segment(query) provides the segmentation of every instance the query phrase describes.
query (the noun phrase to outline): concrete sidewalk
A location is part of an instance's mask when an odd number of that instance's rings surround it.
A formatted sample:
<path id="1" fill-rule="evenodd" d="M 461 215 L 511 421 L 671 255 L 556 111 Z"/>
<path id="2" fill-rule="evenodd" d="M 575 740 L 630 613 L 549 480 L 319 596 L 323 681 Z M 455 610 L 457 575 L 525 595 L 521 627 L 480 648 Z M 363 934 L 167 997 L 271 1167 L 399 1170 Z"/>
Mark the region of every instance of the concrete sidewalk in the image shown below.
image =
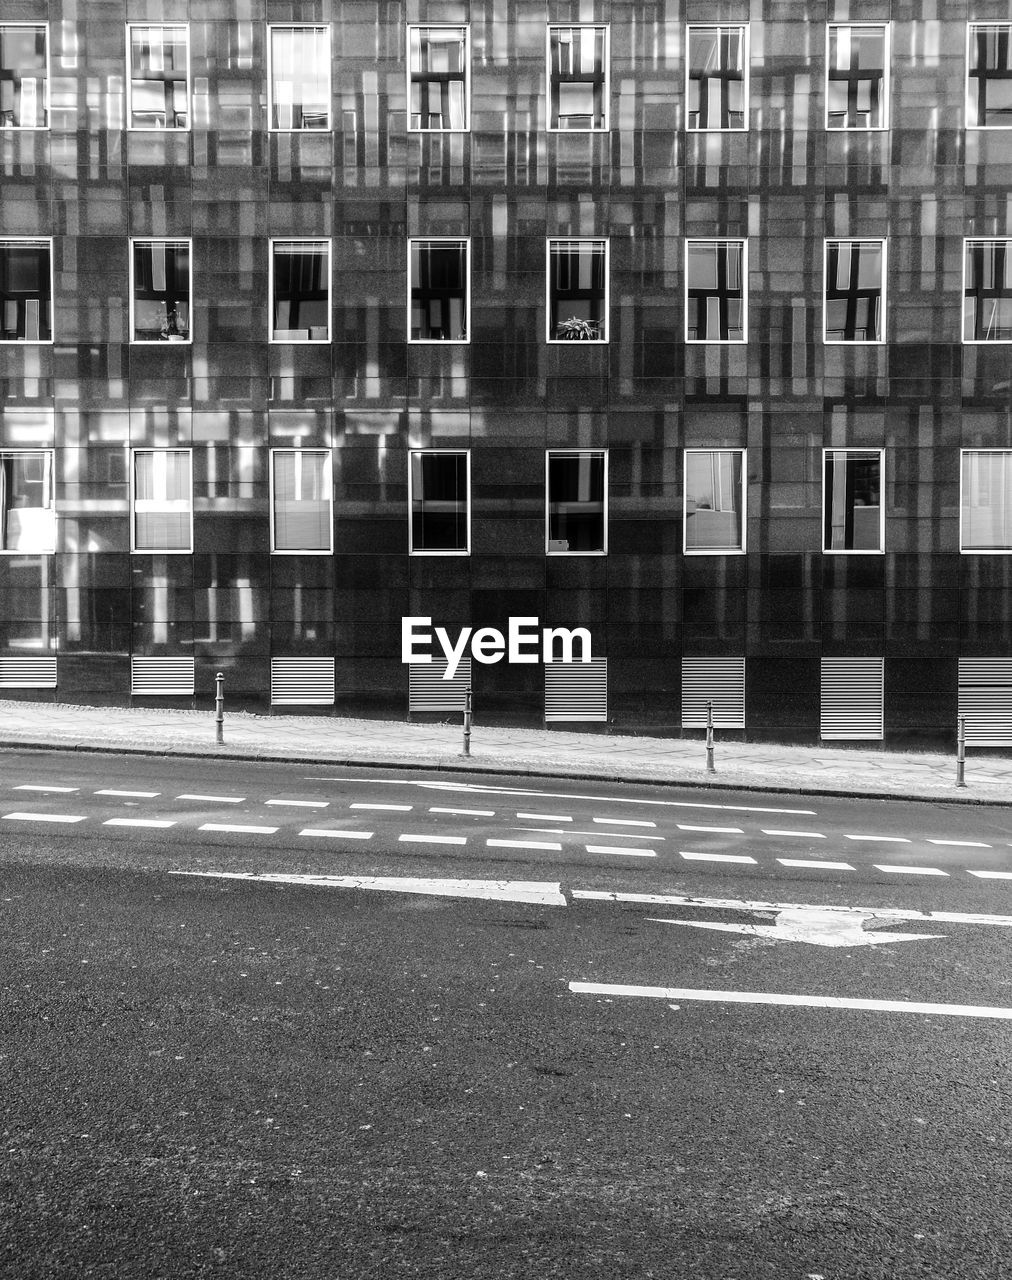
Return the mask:
<path id="1" fill-rule="evenodd" d="M 0 700 L 0 746 L 207 756 L 222 758 L 451 769 L 738 788 L 884 797 L 942 798 L 959 802 L 1012 803 L 1012 758 L 970 753 L 966 765 L 966 789 L 956 789 L 955 754 L 732 742 L 716 737 L 716 775 L 707 776 L 703 741 L 510 728 L 473 727 L 470 760 L 462 757 L 462 731 L 459 725 L 434 725 L 325 716 L 261 716 L 245 713 L 226 713 L 224 746 L 216 745 L 213 715 L 205 711 L 96 707 Z"/>

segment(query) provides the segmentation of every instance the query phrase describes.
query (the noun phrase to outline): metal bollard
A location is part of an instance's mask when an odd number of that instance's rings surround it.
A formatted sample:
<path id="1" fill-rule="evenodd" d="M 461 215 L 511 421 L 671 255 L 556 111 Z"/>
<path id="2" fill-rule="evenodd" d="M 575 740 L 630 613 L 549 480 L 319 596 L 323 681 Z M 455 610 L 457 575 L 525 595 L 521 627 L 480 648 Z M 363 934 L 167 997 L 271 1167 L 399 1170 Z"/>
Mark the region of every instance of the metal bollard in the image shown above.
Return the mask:
<path id="1" fill-rule="evenodd" d="M 960 788 L 965 787 L 965 717 L 961 715 L 958 719 L 957 746 L 957 763 L 956 786 Z"/>
<path id="2" fill-rule="evenodd" d="M 706 747 L 706 773 L 715 773 L 714 754 L 713 719 L 712 714 L 712 701 L 708 699 L 707 704 Z"/>
<path id="3" fill-rule="evenodd" d="M 219 672 L 216 675 L 215 715 L 216 729 L 216 744 L 223 744 L 224 702 L 223 686 L 224 678 L 223 673 Z"/>
<path id="4" fill-rule="evenodd" d="M 463 754 L 466 758 L 470 756 L 470 745 L 472 714 L 472 691 L 469 686 L 465 691 L 465 704 L 463 716 Z"/>

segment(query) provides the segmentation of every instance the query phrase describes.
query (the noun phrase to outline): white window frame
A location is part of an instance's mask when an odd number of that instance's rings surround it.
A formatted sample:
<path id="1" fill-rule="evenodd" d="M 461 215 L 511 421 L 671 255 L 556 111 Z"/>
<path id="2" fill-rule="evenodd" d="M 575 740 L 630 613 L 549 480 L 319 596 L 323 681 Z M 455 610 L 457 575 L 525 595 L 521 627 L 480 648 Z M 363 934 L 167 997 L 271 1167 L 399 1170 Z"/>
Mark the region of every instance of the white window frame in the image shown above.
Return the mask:
<path id="1" fill-rule="evenodd" d="M 471 475 L 471 449 L 461 449 L 421 448 L 408 450 L 408 492 L 407 511 L 409 555 L 421 557 L 466 557 L 471 555 L 472 494 Z M 417 455 L 464 455 L 466 463 L 466 549 L 415 549 L 413 542 L 413 458 Z"/>
<path id="2" fill-rule="evenodd" d="M 49 338 L 0 339 L 0 346 L 53 346 L 55 339 L 56 306 L 55 287 L 54 237 L 38 236 L 8 235 L 0 235 L 0 249 L 7 245 L 18 243 L 33 245 L 48 245 L 50 261 L 50 294 L 51 316 L 51 334 Z"/>
<path id="3" fill-rule="evenodd" d="M 553 448 L 546 450 L 545 459 L 545 552 L 547 556 L 576 557 L 601 557 L 608 555 L 609 509 L 609 452 L 608 448 L 581 449 Z M 603 547 L 598 550 L 560 550 L 552 548 L 550 534 L 551 516 L 550 464 L 553 457 L 585 457 L 603 457 L 603 500 L 602 513 Z"/>
<path id="4" fill-rule="evenodd" d="M 682 515 L 682 547 L 684 556 L 733 556 L 744 555 L 746 551 L 747 523 L 747 449 L 739 447 L 714 446 L 685 448 L 683 452 Z M 687 542 L 688 500 L 687 486 L 688 470 L 688 459 L 691 454 L 738 453 L 741 457 L 741 496 L 740 500 L 741 544 L 739 548 L 713 548 L 689 547 Z"/>
<path id="5" fill-rule="evenodd" d="M 407 24 L 406 71 L 407 132 L 421 134 L 469 133 L 471 129 L 471 32 L 469 23 L 421 22 Z M 411 122 L 412 76 L 411 53 L 413 32 L 431 30 L 464 31 L 464 110 L 465 122 L 463 128 L 441 128 L 414 126 Z"/>
<path id="6" fill-rule="evenodd" d="M 824 555 L 863 556 L 885 555 L 885 450 L 855 446 L 834 447 L 828 446 L 822 449 L 822 501 L 821 506 L 822 550 Z M 879 458 L 879 522 L 878 547 L 874 549 L 863 549 L 831 548 L 826 546 L 826 524 L 827 508 L 826 463 L 828 455 L 842 454 L 877 454 Z"/>
<path id="7" fill-rule="evenodd" d="M 611 335 L 610 314 L 610 238 L 603 236 L 555 236 L 546 238 L 545 280 L 545 328 L 546 342 L 550 345 L 571 346 L 575 345 L 598 346 L 609 345 Z M 582 343 L 575 343 L 571 340 L 552 336 L 551 296 L 552 280 L 551 270 L 552 262 L 552 245 L 604 245 L 604 336 Z"/>
<path id="8" fill-rule="evenodd" d="M 21 448 L 13 446 L 0 447 L 0 461 L 11 456 L 31 455 L 40 457 L 48 467 L 49 481 L 50 506 L 42 509 L 52 511 L 52 545 L 41 549 L 16 549 L 0 547 L 0 556 L 31 556 L 55 554 L 57 550 L 58 532 L 57 524 L 58 520 L 56 494 L 55 449 L 49 448 Z M 0 476 L 0 486 L 4 482 Z M 2 518 L 2 509 L 0 509 L 0 518 Z"/>
<path id="9" fill-rule="evenodd" d="M 855 21 L 829 21 L 826 26 L 824 97 L 825 101 L 824 126 L 827 132 L 857 133 L 884 132 L 890 128 L 892 23 L 888 21 Z M 878 125 L 861 126 L 857 125 L 831 126 L 829 119 L 829 60 L 831 31 L 849 30 L 881 30 L 884 35 L 884 60 L 882 94 L 883 108 L 882 112 L 883 122 Z"/>
<path id="10" fill-rule="evenodd" d="M 193 105 L 193 90 L 192 83 L 190 22 L 164 19 L 141 22 L 130 22 L 126 24 L 126 61 L 125 74 L 126 96 L 126 128 L 128 132 L 150 132 L 159 134 L 174 133 L 182 134 L 192 131 Z M 137 29 L 144 29 L 153 27 L 168 28 L 183 28 L 186 33 L 186 124 L 184 128 L 161 129 L 156 126 L 132 125 L 132 30 Z"/>
<path id="11" fill-rule="evenodd" d="M 1006 124 L 991 125 L 975 123 L 970 123 L 971 109 L 970 95 L 971 85 L 970 73 L 971 67 L 971 51 L 973 31 L 983 28 L 1009 28 L 1010 41 L 1012 38 L 1012 21 L 997 19 L 993 20 L 968 21 L 966 27 L 966 37 L 964 69 L 964 91 L 965 129 L 970 130 L 989 130 L 1006 131 L 1012 128 L 1012 120 Z M 976 110 L 976 104 L 974 104 L 974 114 Z"/>
<path id="12" fill-rule="evenodd" d="M 750 61 L 751 55 L 750 22 L 694 22 L 686 24 L 685 45 L 684 97 L 685 111 L 685 132 L 693 134 L 722 133 L 744 133 L 749 131 L 750 123 Z M 743 78 L 744 122 L 742 126 L 711 126 L 690 128 L 688 118 L 689 89 L 691 64 L 689 54 L 692 31 L 713 29 L 722 30 L 738 29 L 743 33 L 743 53 L 744 73 Z"/>
<path id="13" fill-rule="evenodd" d="M 130 345 L 149 345 L 159 347 L 173 344 L 164 339 L 151 339 L 135 338 L 135 298 L 134 285 L 135 281 L 134 250 L 136 245 L 186 245 L 188 249 L 189 275 L 189 321 L 188 336 L 177 341 L 176 345 L 192 345 L 194 324 L 193 285 L 193 238 L 178 237 L 139 236 L 129 239 L 128 268 Z"/>
<path id="14" fill-rule="evenodd" d="M 749 340 L 749 278 L 748 237 L 707 237 L 691 236 L 684 239 L 683 302 L 683 339 L 686 345 L 745 346 Z M 719 245 L 722 244 L 740 245 L 742 249 L 742 335 L 741 339 L 689 338 L 689 281 L 688 258 L 690 245 Z"/>
<path id="15" fill-rule="evenodd" d="M 331 343 L 333 328 L 333 291 L 332 242 L 330 237 L 313 237 L 277 236 L 269 239 L 269 286 L 268 309 L 269 343 L 273 345 L 325 345 Z M 327 333 L 325 338 L 278 338 L 274 326 L 274 275 L 275 247 L 279 244 L 302 244 L 315 247 L 326 246 L 327 259 Z M 287 329 L 279 332 L 292 332 Z"/>
<path id="16" fill-rule="evenodd" d="M 883 237 L 845 236 L 824 238 L 823 267 L 822 313 L 822 337 L 824 345 L 839 346 L 846 348 L 869 346 L 883 346 L 886 342 L 888 308 L 888 239 Z M 827 337 L 828 301 L 828 251 L 830 246 L 839 244 L 860 245 L 870 245 L 877 244 L 881 246 L 880 336 L 875 339 L 831 339 Z"/>
<path id="17" fill-rule="evenodd" d="M 271 556 L 326 556 L 334 554 L 334 500 L 333 477 L 333 455 L 331 449 L 310 447 L 300 448 L 278 447 L 269 450 L 269 484 L 270 552 Z M 324 549 L 281 549 L 276 546 L 275 513 L 275 459 L 278 454 L 290 454 L 301 456 L 306 454 L 326 456 L 326 483 L 330 512 L 328 524 L 328 546 Z"/>
<path id="18" fill-rule="evenodd" d="M 972 244 L 991 244 L 1002 243 L 1006 244 L 1009 261 L 1012 261 L 1012 237 L 1002 236 L 970 236 L 963 239 L 962 258 L 962 278 L 960 319 L 962 344 L 988 347 L 1012 345 L 1012 338 L 994 339 L 967 338 L 965 310 L 966 302 L 966 291 L 968 284 L 968 247 Z"/>
<path id="19" fill-rule="evenodd" d="M 326 22 L 267 23 L 267 113 L 268 133 L 292 133 L 316 135 L 324 134 L 333 130 L 333 61 L 331 24 Z M 273 125 L 274 107 L 273 51 L 273 32 L 286 31 L 309 31 L 326 33 L 327 58 L 327 88 L 326 99 L 327 121 L 323 129 L 296 128 L 293 124 L 287 127 Z"/>
<path id="20" fill-rule="evenodd" d="M 22 28 L 32 30 L 44 28 L 46 56 L 43 110 L 46 120 L 46 124 L 0 126 L 0 135 L 8 131 L 48 131 L 51 126 L 51 79 L 52 75 L 51 58 L 51 30 L 49 21 L 14 21 L 0 20 L 0 28 Z"/>
<path id="21" fill-rule="evenodd" d="M 411 236 L 407 243 L 406 323 L 407 342 L 411 345 L 431 345 L 442 347 L 454 345 L 465 346 L 470 344 L 472 331 L 471 314 L 472 272 L 471 236 Z M 455 246 L 463 245 L 465 249 L 466 272 L 465 293 L 465 315 L 466 337 L 442 339 L 436 338 L 415 338 L 411 336 L 412 290 L 412 248 L 417 244 Z"/>
<path id="22" fill-rule="evenodd" d="M 562 134 L 604 134 L 611 131 L 611 109 L 610 24 L 598 22 L 560 22 L 550 22 L 546 28 L 546 58 L 545 62 L 546 72 L 545 88 L 546 94 L 546 132 Z M 582 129 L 553 127 L 551 123 L 552 113 L 552 78 L 551 37 L 553 31 L 574 29 L 597 30 L 604 30 L 604 50 L 603 125 L 599 127 L 592 126 Z"/>
<path id="23" fill-rule="evenodd" d="M 1012 541 L 1008 548 L 977 548 L 964 546 L 964 529 L 965 521 L 963 495 L 965 470 L 972 456 L 984 454 L 1003 454 L 1012 458 L 1012 448 L 961 448 L 960 453 L 959 492 L 959 550 L 961 555 L 988 556 L 1012 556 Z M 1012 510 L 1012 480 L 1008 485 L 1009 505 Z"/>
<path id="24" fill-rule="evenodd" d="M 130 457 L 130 531 L 131 553 L 141 555 L 193 555 L 193 513 L 194 509 L 193 448 L 168 448 L 144 447 L 132 449 Z M 138 509 L 138 502 L 151 503 L 145 510 L 158 511 L 181 511 L 184 507 L 183 500 L 139 500 L 136 495 L 136 458 L 142 454 L 160 455 L 158 454 L 180 453 L 188 455 L 189 466 L 190 496 L 185 505 L 189 515 L 189 546 L 185 548 L 140 548 L 136 546 L 136 516 L 144 513 Z"/>

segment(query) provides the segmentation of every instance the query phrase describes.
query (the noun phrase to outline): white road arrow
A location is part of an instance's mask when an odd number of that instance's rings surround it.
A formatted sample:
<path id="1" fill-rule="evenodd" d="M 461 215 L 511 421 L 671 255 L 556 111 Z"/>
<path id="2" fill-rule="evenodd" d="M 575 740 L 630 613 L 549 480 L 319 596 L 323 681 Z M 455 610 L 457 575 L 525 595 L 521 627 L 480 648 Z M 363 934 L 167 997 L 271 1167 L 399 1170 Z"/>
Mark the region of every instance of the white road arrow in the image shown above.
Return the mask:
<path id="1" fill-rule="evenodd" d="M 830 947 L 845 947 L 937 938 L 947 936 L 888 932 L 878 930 L 866 931 L 864 927 L 867 922 L 876 919 L 874 913 L 841 915 L 839 911 L 813 909 L 787 909 L 776 912 L 776 923 L 772 925 L 739 923 L 723 923 L 651 918 L 653 922 L 737 933 L 789 942 L 801 942 Z"/>

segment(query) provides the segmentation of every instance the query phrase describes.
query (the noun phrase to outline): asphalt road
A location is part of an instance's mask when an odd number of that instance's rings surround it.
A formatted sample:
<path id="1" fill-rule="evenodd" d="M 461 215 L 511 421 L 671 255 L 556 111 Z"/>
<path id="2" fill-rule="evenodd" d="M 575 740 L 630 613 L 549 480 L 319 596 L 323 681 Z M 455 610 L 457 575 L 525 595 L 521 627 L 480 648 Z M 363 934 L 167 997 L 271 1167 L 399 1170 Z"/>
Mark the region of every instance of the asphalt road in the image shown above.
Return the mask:
<path id="1" fill-rule="evenodd" d="M 973 807 L 720 794 L 616 785 L 365 773 L 221 762 L 5 753 L 0 802 L 0 951 L 4 1155 L 0 1173 L 0 1270 L 11 1277 L 699 1277 L 704 1279 L 1007 1276 L 1012 1269 L 1012 1231 L 1005 1203 L 1012 1146 L 1009 1101 L 1012 911 L 1012 812 Z M 542 886 L 543 901 L 490 900 L 336 887 L 335 877 L 465 880 Z M 869 1002 L 859 1007 L 820 1007 L 824 999 Z M 909 937 L 869 944 L 876 931 Z"/>

